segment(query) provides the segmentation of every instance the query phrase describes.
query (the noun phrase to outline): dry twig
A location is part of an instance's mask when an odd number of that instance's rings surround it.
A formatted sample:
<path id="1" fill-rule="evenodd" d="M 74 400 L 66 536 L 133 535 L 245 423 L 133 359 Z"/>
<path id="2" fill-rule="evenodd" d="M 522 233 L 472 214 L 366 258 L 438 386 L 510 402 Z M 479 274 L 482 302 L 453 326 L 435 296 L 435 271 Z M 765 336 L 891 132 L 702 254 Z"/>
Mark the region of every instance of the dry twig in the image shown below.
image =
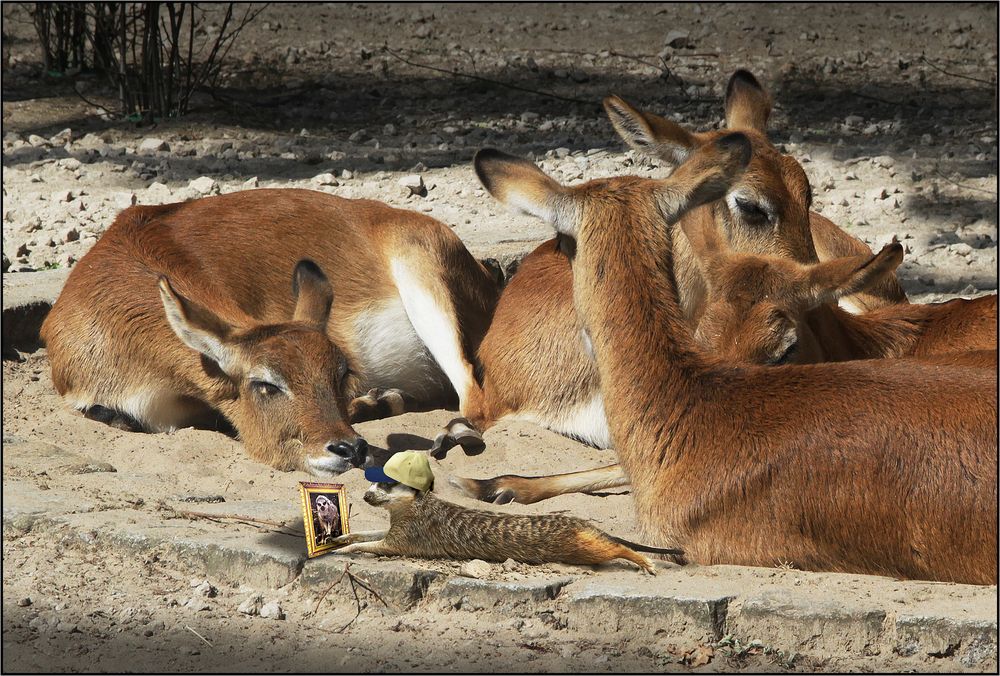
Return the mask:
<path id="1" fill-rule="evenodd" d="M 194 629 L 187 625 L 185 625 L 185 629 L 189 630 L 191 632 L 199 638 L 204 642 L 210 647 L 214 647 L 212 643 Z"/>
<path id="2" fill-rule="evenodd" d="M 398 60 L 408 65 L 454 76 L 480 81 L 499 86 L 568 102 L 590 105 L 596 105 L 593 101 L 589 101 L 563 96 L 549 92 L 520 86 L 511 83 L 466 73 L 456 70 L 451 70 L 413 61 L 390 49 L 387 44 L 382 46 L 383 51 Z"/>
<path id="3" fill-rule="evenodd" d="M 996 87 L 997 82 L 985 80 L 971 76 L 947 71 L 933 63 L 922 54 L 920 60 L 935 70 L 949 76 L 961 78 L 985 84 L 992 87 Z"/>
<path id="4" fill-rule="evenodd" d="M 270 531 L 292 536 L 304 536 L 304 532 L 295 530 L 289 527 L 283 522 L 255 518 L 243 515 L 229 515 L 215 514 L 183 510 L 175 510 L 176 514 L 183 517 L 194 519 L 203 519 L 221 523 L 226 523 L 221 519 L 226 519 L 244 523 L 248 525 L 263 525 L 274 526 L 281 530 L 265 529 Z"/>

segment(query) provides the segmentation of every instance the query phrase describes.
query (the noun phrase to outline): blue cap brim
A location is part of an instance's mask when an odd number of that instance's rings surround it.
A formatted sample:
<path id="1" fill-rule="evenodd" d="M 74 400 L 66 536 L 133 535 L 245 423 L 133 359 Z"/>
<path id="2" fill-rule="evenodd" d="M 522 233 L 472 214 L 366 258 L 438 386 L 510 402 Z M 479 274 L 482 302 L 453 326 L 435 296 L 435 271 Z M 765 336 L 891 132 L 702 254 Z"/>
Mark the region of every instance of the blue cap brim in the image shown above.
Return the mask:
<path id="1" fill-rule="evenodd" d="M 399 483 L 399 482 L 385 474 L 382 467 L 373 466 L 365 469 L 365 479 L 374 483 Z"/>

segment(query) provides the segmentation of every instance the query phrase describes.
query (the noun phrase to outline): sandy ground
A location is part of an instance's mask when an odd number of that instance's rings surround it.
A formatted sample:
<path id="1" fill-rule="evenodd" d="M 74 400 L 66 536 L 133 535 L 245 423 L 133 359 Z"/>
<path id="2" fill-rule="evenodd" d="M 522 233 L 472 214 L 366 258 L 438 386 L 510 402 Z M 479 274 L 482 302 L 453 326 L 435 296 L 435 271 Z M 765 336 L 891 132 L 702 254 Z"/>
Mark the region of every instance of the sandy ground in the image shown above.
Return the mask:
<path id="1" fill-rule="evenodd" d="M 225 105 L 203 95 L 191 115 L 145 128 L 105 119 L 73 93 L 72 83 L 38 80 L 38 57 L 22 10 L 4 4 L 4 39 L 13 57 L 3 75 L 3 249 L 7 273 L 74 265 L 127 203 L 161 203 L 255 187 L 309 187 L 348 197 L 370 197 L 425 212 L 452 226 L 477 255 L 514 256 L 550 236 L 544 225 L 508 214 L 481 189 L 470 166 L 478 147 L 492 146 L 530 157 L 564 183 L 627 172 L 662 177 L 667 169 L 625 151 L 598 107 L 602 96 L 615 92 L 636 104 L 702 130 L 720 124 L 722 89 L 734 68 L 749 67 L 774 93 L 773 138 L 802 163 L 816 192 L 816 209 L 876 247 L 897 236 L 908 249 L 899 277 L 913 300 L 926 301 L 994 292 L 997 287 L 996 7 L 983 5 L 793 6 L 606 5 L 484 6 L 281 5 L 269 7 L 234 49 Z M 183 562 L 130 560 L 32 533 L 4 539 L 4 668 L 187 669 L 492 669 L 501 657 L 527 670 L 667 670 L 687 668 L 664 646 L 562 644 L 560 637 L 540 637 L 543 651 L 523 647 L 523 628 L 442 621 L 434 609 L 418 609 L 399 620 L 364 614 L 350 630 L 318 644 L 302 639 L 311 598 L 295 586 L 281 591 L 289 622 L 260 623 L 234 613 L 240 590 L 226 590 L 197 625 L 215 636 L 212 650 L 185 628 L 192 612 L 170 604 L 190 594 Z M 106 508 L 134 508 L 139 521 L 165 518 L 161 507 L 190 496 L 271 502 L 294 519 L 302 474 L 275 472 L 246 459 L 238 443 L 220 434 L 190 429 L 161 435 L 128 434 L 81 418 L 54 395 L 43 351 L 3 366 L 4 478 L 78 493 Z M 580 470 L 614 459 L 526 423 L 501 423 L 486 434 L 487 451 L 472 458 L 454 450 L 435 469 L 475 476 Z M 564 496 L 532 507 L 506 506 L 512 512 L 565 512 L 591 519 L 616 536 L 636 537 L 628 491 L 596 496 Z M 391 450 L 425 449 L 452 412 L 435 410 L 357 426 L 384 458 Z M 367 485 L 358 471 L 342 476 L 352 500 L 351 527 L 356 530 L 380 527 L 385 516 L 359 499 Z M 382 47 L 406 59 L 580 100 L 574 103 L 407 65 Z M 398 179 L 415 171 L 429 188 L 427 197 L 408 196 Z M 75 79 L 92 101 L 110 103 L 99 81 L 84 75 Z M 38 632 L 37 619 L 65 618 L 66 633 Z M 689 47 L 664 48 L 671 30 L 687 30 Z M 728 668 L 771 669 L 774 660 L 761 656 Z M 461 646 L 448 662 L 437 651 L 421 658 L 428 645 Z M 374 651 L 367 636 L 389 628 L 393 639 Z M 860 664 L 801 663 L 798 669 L 862 668 Z M 337 609 L 319 620 L 338 627 L 348 620 Z M 118 470 L 76 473 L 96 460 Z M 139 151 L 150 137 L 164 141 L 164 150 Z M 118 572 L 115 586 L 100 583 L 107 569 Z M 337 646 L 339 663 L 330 663 L 328 646 Z M 37 471 L 39 456 L 52 468 Z M 11 605 L 30 596 L 31 606 Z"/>

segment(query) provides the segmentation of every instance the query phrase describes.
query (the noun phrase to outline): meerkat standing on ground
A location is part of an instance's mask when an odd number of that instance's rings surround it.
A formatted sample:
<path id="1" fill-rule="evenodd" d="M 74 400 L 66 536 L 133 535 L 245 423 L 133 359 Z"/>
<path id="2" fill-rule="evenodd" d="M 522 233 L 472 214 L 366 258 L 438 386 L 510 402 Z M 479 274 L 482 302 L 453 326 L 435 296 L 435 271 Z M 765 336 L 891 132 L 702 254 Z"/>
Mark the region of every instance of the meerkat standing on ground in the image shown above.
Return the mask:
<path id="1" fill-rule="evenodd" d="M 374 482 L 363 498 L 369 505 L 385 507 L 390 515 L 389 530 L 351 533 L 335 539 L 333 543 L 347 545 L 336 551 L 342 554 L 357 553 L 424 558 L 471 559 L 499 562 L 509 559 L 530 564 L 550 563 L 597 564 L 619 558 L 629 560 L 650 574 L 656 574 L 651 560 L 626 545 L 632 545 L 607 534 L 581 519 L 558 515 L 511 515 L 466 508 L 436 498 L 431 492 L 433 478 L 426 455 L 414 452 L 396 453 L 383 468 L 368 468 L 365 477 Z M 682 555 L 680 550 L 648 548 L 659 553 Z"/>

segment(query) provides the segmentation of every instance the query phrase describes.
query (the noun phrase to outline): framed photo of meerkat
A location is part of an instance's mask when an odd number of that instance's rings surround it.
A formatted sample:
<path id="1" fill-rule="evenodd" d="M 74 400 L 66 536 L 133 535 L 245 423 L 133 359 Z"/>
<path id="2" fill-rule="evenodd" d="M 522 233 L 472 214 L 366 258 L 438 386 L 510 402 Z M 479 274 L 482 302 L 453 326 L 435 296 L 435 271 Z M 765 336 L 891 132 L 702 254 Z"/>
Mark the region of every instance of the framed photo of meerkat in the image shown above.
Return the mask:
<path id="1" fill-rule="evenodd" d="M 312 558 L 337 548 L 332 542 L 336 538 L 349 532 L 346 492 L 342 484 L 300 482 L 305 533 L 308 557 Z"/>

